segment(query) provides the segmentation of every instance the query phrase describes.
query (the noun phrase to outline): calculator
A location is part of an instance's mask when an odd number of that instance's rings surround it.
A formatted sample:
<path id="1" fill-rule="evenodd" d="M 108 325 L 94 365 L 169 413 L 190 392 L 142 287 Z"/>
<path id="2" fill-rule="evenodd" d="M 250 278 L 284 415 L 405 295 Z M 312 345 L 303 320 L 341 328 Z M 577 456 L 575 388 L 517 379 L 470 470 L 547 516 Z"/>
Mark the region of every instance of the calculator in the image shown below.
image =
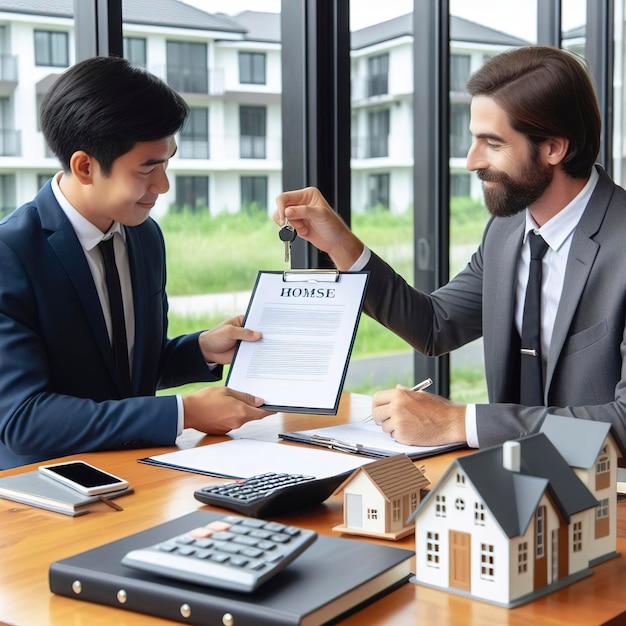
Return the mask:
<path id="1" fill-rule="evenodd" d="M 227 483 L 211 485 L 199 489 L 194 492 L 194 497 L 202 503 L 233 510 L 250 517 L 266 516 L 271 514 L 296 512 L 320 503 L 329 497 L 335 490 L 354 470 L 322 479 L 307 475 L 270 472 Z"/>
<path id="2" fill-rule="evenodd" d="M 211 587 L 240 592 L 252 592 L 283 569 L 312 544 L 319 535 L 314 531 L 255 518 L 227 515 L 207 524 L 153 545 L 130 551 L 122 559 L 123 565 L 157 575 Z"/>

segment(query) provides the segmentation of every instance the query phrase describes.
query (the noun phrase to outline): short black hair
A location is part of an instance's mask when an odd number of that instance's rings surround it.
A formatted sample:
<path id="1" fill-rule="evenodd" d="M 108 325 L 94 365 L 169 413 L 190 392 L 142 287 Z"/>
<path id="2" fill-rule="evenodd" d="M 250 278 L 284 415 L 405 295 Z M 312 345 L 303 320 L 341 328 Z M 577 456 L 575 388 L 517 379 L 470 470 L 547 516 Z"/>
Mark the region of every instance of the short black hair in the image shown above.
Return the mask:
<path id="1" fill-rule="evenodd" d="M 182 97 L 162 80 L 146 70 L 118 57 L 97 56 L 77 63 L 61 74 L 44 97 L 40 108 L 41 127 L 46 141 L 66 172 L 70 170 L 70 158 L 76 151 L 83 150 L 97 160 L 104 174 L 108 175 L 115 160 L 132 149 L 137 142 L 152 141 L 172 136 L 181 129 L 189 114 L 189 107 Z"/>

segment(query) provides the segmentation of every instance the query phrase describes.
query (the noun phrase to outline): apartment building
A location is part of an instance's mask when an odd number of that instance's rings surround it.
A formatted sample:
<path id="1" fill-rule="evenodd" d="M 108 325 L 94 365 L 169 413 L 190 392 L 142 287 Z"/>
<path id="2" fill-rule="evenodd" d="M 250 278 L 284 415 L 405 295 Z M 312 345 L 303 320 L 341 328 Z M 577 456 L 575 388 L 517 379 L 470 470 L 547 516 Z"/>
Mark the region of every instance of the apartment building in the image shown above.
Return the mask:
<path id="1" fill-rule="evenodd" d="M 179 151 L 169 164 L 171 190 L 160 198 L 154 211 L 157 216 L 172 207 L 208 210 L 213 214 L 246 210 L 271 210 L 272 199 L 282 191 L 281 60 L 280 15 L 248 11 L 233 17 L 208 13 L 175 0 L 123 0 L 124 56 L 167 81 L 184 96 L 191 108 L 190 119 L 178 138 Z M 0 0 L 0 215 L 29 199 L 60 166 L 45 144 L 38 122 L 39 102 L 57 76 L 75 61 L 73 0 Z M 352 33 L 352 186 L 353 210 L 362 212 L 377 205 L 402 213 L 412 204 L 413 133 L 412 16 L 408 14 Z M 464 86 L 468 76 L 486 57 L 512 46 L 529 43 L 460 18 L 451 18 L 452 51 L 451 72 L 451 187 L 453 195 L 481 196 L 478 184 L 463 168 L 469 141 L 469 102 Z"/>

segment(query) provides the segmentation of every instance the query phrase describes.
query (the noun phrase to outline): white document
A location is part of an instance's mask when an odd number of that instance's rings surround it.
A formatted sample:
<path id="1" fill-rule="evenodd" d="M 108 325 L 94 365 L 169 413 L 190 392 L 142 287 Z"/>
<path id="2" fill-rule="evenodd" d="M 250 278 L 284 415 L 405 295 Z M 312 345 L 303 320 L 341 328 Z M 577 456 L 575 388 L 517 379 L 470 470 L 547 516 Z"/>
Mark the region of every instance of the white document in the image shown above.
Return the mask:
<path id="1" fill-rule="evenodd" d="M 245 479 L 268 472 L 311 475 L 317 478 L 325 478 L 351 471 L 371 461 L 371 459 L 331 451 L 306 448 L 279 443 L 247 439 L 237 439 L 209 445 L 196 447 L 144 458 L 139 460 L 145 463 L 220 477 Z"/>
<path id="2" fill-rule="evenodd" d="M 264 398 L 266 409 L 301 413 L 336 414 L 364 298 L 368 276 L 367 272 L 346 273 L 319 270 L 305 271 L 292 270 L 287 272 L 259 272 L 243 326 L 262 332 L 263 338 L 256 342 L 240 342 L 230 368 L 226 383 L 229 387 Z"/>

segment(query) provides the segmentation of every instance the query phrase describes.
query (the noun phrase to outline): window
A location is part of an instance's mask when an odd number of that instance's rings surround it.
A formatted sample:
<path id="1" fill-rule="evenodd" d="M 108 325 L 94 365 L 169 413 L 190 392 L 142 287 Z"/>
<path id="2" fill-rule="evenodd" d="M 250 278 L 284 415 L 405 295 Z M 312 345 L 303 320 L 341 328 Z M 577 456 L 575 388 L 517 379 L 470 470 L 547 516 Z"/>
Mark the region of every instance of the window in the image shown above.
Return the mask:
<path id="1" fill-rule="evenodd" d="M 436 495 L 435 515 L 439 517 L 446 517 L 446 495 Z"/>
<path id="2" fill-rule="evenodd" d="M 390 176 L 387 172 L 382 174 L 373 174 L 369 175 L 369 208 L 373 209 L 378 208 L 382 208 L 388 210 L 390 206 Z"/>
<path id="3" fill-rule="evenodd" d="M 528 571 L 528 542 L 523 542 L 518 545 L 518 574 L 522 574 Z"/>
<path id="4" fill-rule="evenodd" d="M 175 211 L 191 210 L 193 212 L 208 208 L 208 202 L 209 180 L 207 176 L 176 176 L 176 200 Z"/>
<path id="5" fill-rule="evenodd" d="M 180 132 L 180 158 L 203 159 L 209 159 L 208 117 L 209 113 L 207 107 L 191 107 L 189 116 Z"/>
<path id="6" fill-rule="evenodd" d="M 0 97 L 0 156 L 21 156 L 21 148 L 20 133 L 15 127 L 14 121 L 13 104 L 10 98 L 6 97 Z"/>
<path id="7" fill-rule="evenodd" d="M 455 503 L 455 507 L 457 510 L 462 511 L 465 509 L 465 501 L 461 498 L 456 498 Z"/>
<path id="8" fill-rule="evenodd" d="M 481 546 L 481 578 L 485 580 L 494 580 L 495 567 L 494 546 L 490 544 L 483 544 Z"/>
<path id="9" fill-rule="evenodd" d="M 241 84 L 266 84 L 266 57 L 265 53 L 239 52 L 239 80 Z"/>
<path id="10" fill-rule="evenodd" d="M 384 157 L 388 155 L 388 140 L 390 128 L 389 115 L 389 108 L 368 113 L 368 158 Z"/>
<path id="11" fill-rule="evenodd" d="M 368 70 L 368 96 L 382 95 L 388 93 L 388 78 L 389 58 L 389 54 L 383 54 L 369 58 L 367 66 Z"/>
<path id="12" fill-rule="evenodd" d="M 543 558 L 545 554 L 545 506 L 541 506 L 537 508 L 535 528 L 536 526 L 536 558 Z"/>
<path id="13" fill-rule="evenodd" d="M 605 447 L 596 462 L 596 490 L 606 489 L 606 488 L 610 487 L 610 458 Z"/>
<path id="14" fill-rule="evenodd" d="M 167 81 L 170 86 L 181 93 L 208 93 L 207 43 L 199 43 L 168 41 L 166 46 L 167 62 Z"/>
<path id="15" fill-rule="evenodd" d="M 453 158 L 465 158 L 471 145 L 471 135 L 468 130 L 470 121 L 470 107 L 469 103 L 462 102 L 460 103 L 450 103 L 450 156 Z"/>
<path id="16" fill-rule="evenodd" d="M 16 208 L 16 182 L 14 174 L 0 174 L 0 216 L 6 215 Z"/>
<path id="17" fill-rule="evenodd" d="M 483 504 L 476 502 L 474 509 L 474 521 L 476 525 L 485 525 L 485 508 Z"/>
<path id="18" fill-rule="evenodd" d="M 392 522 L 396 523 L 401 520 L 401 503 L 400 499 L 394 499 L 391 504 L 392 506 Z"/>
<path id="19" fill-rule="evenodd" d="M 368 508 L 367 511 L 367 517 L 368 519 L 377 520 L 378 518 L 378 510 L 376 509 Z"/>
<path id="20" fill-rule="evenodd" d="M 258 106 L 240 106 L 240 158 L 257 158 L 262 159 L 266 157 L 266 108 Z"/>
<path id="21" fill-rule="evenodd" d="M 35 59 L 35 64 L 39 66 L 69 67 L 68 36 L 67 32 L 45 31 L 34 30 Z"/>
<path id="22" fill-rule="evenodd" d="M 53 173 L 41 173 L 37 174 L 37 189 L 41 189 L 46 182 L 51 178 L 54 176 L 55 172 L 51 172 Z"/>
<path id="23" fill-rule="evenodd" d="M 464 487 L 466 483 L 466 478 L 464 474 L 458 473 L 456 475 L 456 480 L 457 486 L 462 486 Z"/>
<path id="24" fill-rule="evenodd" d="M 409 495 L 410 501 L 409 505 L 410 507 L 410 513 L 412 513 L 417 507 L 419 503 L 418 493 L 414 492 Z"/>
<path id="25" fill-rule="evenodd" d="M 582 521 L 577 521 L 579 522 L 574 522 L 573 527 L 572 546 L 575 553 L 582 551 Z"/>
<path id="26" fill-rule="evenodd" d="M 250 213 L 262 211 L 267 211 L 268 183 L 268 179 L 264 176 L 242 176 L 240 180 L 241 186 L 241 206 L 243 212 Z"/>
<path id="27" fill-rule="evenodd" d="M 466 84 L 470 76 L 470 56 L 463 54 L 450 54 L 450 91 L 455 92 L 466 93 Z"/>
<path id="28" fill-rule="evenodd" d="M 130 37 L 123 37 L 123 55 L 131 64 L 143 67 L 147 67 L 146 46 L 146 38 Z"/>
<path id="29" fill-rule="evenodd" d="M 471 178 L 469 174 L 461 174 L 451 173 L 450 180 L 450 193 L 451 197 L 470 197 L 471 182 Z"/>
<path id="30" fill-rule="evenodd" d="M 439 567 L 439 547 L 440 549 L 439 540 L 439 533 L 427 531 L 426 554 L 426 565 L 433 567 Z"/>

